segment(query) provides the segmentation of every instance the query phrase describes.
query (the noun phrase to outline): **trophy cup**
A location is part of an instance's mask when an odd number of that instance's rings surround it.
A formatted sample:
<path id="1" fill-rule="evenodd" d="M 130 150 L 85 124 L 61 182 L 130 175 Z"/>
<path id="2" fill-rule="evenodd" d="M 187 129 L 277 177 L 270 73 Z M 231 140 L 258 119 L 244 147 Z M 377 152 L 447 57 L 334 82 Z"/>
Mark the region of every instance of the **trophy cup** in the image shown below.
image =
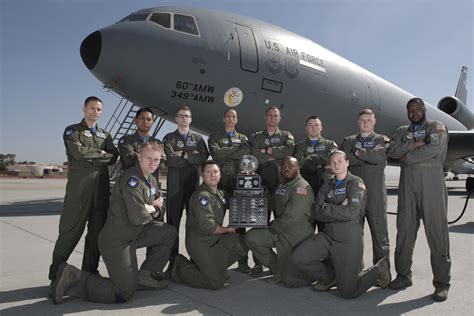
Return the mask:
<path id="1" fill-rule="evenodd" d="M 229 197 L 229 226 L 234 227 L 268 227 L 268 201 L 261 184 L 262 180 L 260 176 L 255 173 L 258 166 L 258 162 L 257 158 L 251 155 L 244 155 L 240 164 L 241 173 L 236 176 L 236 184 L 233 196 Z"/>

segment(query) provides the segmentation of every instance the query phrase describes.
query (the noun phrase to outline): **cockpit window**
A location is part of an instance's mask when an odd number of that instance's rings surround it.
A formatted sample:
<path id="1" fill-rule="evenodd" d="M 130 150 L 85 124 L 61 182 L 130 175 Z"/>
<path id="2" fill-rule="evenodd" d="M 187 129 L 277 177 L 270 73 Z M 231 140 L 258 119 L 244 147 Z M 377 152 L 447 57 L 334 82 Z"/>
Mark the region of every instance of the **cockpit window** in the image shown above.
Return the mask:
<path id="1" fill-rule="evenodd" d="M 151 17 L 150 16 L 150 21 L 154 22 L 166 28 L 170 28 L 171 20 L 170 14 L 168 13 L 153 13 Z"/>
<path id="2" fill-rule="evenodd" d="M 146 21 L 146 20 L 149 15 L 148 13 L 144 14 L 132 14 L 126 17 L 119 22 L 122 22 L 139 21 Z"/>
<path id="3" fill-rule="evenodd" d="M 198 35 L 198 32 L 196 24 L 193 17 L 179 14 L 175 14 L 174 17 L 174 30 L 179 31 L 195 35 Z"/>

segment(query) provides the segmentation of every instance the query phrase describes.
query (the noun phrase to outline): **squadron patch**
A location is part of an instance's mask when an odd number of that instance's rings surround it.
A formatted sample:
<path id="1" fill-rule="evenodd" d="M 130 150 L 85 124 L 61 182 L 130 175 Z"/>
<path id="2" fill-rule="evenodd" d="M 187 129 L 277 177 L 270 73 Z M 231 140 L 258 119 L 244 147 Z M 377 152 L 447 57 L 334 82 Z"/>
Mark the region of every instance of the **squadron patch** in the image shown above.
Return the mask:
<path id="1" fill-rule="evenodd" d="M 363 190 L 366 190 L 366 188 L 365 184 L 364 184 L 360 182 L 359 181 L 358 186 L 359 188 Z"/>
<path id="2" fill-rule="evenodd" d="M 288 189 L 284 188 L 280 188 L 276 190 L 276 194 L 284 196 L 285 195 L 287 195 L 288 191 Z"/>
<path id="3" fill-rule="evenodd" d="M 347 194 L 346 193 L 346 188 L 339 188 L 335 189 L 335 195 Z"/>
<path id="4" fill-rule="evenodd" d="M 307 148 L 307 152 L 310 153 L 314 153 L 314 148 L 310 146 L 310 147 Z"/>
<path id="5" fill-rule="evenodd" d="M 66 135 L 64 136 L 68 136 L 67 137 L 72 135 L 73 133 L 73 128 L 70 127 L 66 129 L 64 134 Z"/>
<path id="6" fill-rule="evenodd" d="M 179 140 L 178 142 L 177 140 L 177 147 L 181 148 L 185 146 L 184 145 L 183 141 Z"/>
<path id="7" fill-rule="evenodd" d="M 426 131 L 424 130 L 420 130 L 422 131 L 415 131 L 413 134 L 414 137 L 417 138 L 425 137 L 426 135 Z"/>
<path id="8" fill-rule="evenodd" d="M 270 145 L 270 141 L 267 137 L 267 139 L 265 139 L 265 142 L 264 140 L 265 145 Z"/>
<path id="9" fill-rule="evenodd" d="M 134 188 L 138 187 L 139 181 L 140 180 L 136 177 L 132 176 L 127 180 L 127 186 L 131 188 Z"/>
<path id="10" fill-rule="evenodd" d="M 299 195 L 307 195 L 307 188 L 305 187 L 297 187 L 296 193 Z"/>
<path id="11" fill-rule="evenodd" d="M 200 205 L 204 206 L 205 208 L 209 203 L 209 198 L 207 196 L 203 196 L 199 198 L 199 201 Z"/>
<path id="12" fill-rule="evenodd" d="M 86 130 L 83 132 L 84 136 L 90 138 L 88 137 L 92 137 L 92 134 L 90 130 Z"/>
<path id="13" fill-rule="evenodd" d="M 119 144 L 121 144 L 125 143 L 125 138 L 123 137 L 119 140 Z"/>

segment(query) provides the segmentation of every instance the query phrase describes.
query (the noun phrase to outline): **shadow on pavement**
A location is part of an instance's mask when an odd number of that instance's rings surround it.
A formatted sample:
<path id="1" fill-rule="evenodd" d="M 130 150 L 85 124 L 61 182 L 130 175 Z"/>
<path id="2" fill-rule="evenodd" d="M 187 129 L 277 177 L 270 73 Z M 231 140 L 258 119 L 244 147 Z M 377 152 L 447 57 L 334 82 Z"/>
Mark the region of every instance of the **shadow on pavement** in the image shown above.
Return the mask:
<path id="1" fill-rule="evenodd" d="M 0 216 L 28 216 L 35 215 L 33 216 L 46 215 L 56 215 L 60 213 L 62 209 L 63 205 L 63 198 L 59 199 L 55 199 L 35 200 L 30 201 L 12 202 L 14 203 L 0 205 Z"/>

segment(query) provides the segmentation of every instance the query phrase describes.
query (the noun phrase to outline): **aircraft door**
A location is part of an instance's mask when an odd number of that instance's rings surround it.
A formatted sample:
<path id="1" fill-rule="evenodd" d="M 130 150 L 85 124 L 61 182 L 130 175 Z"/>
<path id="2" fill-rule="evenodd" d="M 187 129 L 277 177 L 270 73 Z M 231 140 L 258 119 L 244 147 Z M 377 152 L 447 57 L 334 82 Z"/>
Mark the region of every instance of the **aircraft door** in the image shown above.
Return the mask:
<path id="1" fill-rule="evenodd" d="M 366 76 L 365 75 L 365 80 L 367 87 L 368 91 L 368 95 L 369 107 L 375 111 L 380 113 L 381 107 L 381 100 L 377 85 L 374 79 L 370 77 Z"/>
<path id="2" fill-rule="evenodd" d="M 240 63 L 241 69 L 247 71 L 257 73 L 258 71 L 258 55 L 256 43 L 254 34 L 251 28 L 243 25 L 235 24 L 235 28 L 237 32 L 239 41 L 240 55 Z"/>

